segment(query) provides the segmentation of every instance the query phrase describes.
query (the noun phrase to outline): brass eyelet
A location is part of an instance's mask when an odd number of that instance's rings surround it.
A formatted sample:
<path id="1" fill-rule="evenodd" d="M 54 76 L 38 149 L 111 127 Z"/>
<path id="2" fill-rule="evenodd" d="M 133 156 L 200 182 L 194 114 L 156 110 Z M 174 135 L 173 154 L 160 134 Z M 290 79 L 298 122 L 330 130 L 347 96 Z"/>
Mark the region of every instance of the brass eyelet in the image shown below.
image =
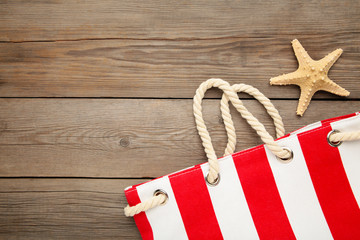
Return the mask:
<path id="1" fill-rule="evenodd" d="M 209 186 L 215 186 L 219 184 L 220 180 L 220 173 L 218 173 L 218 175 L 214 182 L 212 184 L 208 179 L 209 174 L 208 172 L 205 178 L 206 182 Z"/>
<path id="2" fill-rule="evenodd" d="M 335 133 L 339 133 L 340 131 L 335 129 L 331 131 L 330 131 L 327 136 L 327 141 L 329 145 L 333 147 L 337 147 L 341 145 L 342 143 L 342 141 L 334 142 L 330 141 L 330 136 Z"/>
<path id="3" fill-rule="evenodd" d="M 153 196 L 157 196 L 161 195 L 161 194 L 165 196 L 167 198 L 159 205 L 163 205 L 166 204 L 169 198 L 167 193 L 163 190 L 162 189 L 158 189 L 154 192 Z"/>
<path id="4" fill-rule="evenodd" d="M 293 158 L 294 155 L 292 150 L 290 148 L 286 147 L 282 147 L 282 148 L 290 153 L 290 156 L 286 158 L 281 158 L 277 156 L 276 157 L 278 160 L 284 163 L 286 163 L 290 162 Z"/>

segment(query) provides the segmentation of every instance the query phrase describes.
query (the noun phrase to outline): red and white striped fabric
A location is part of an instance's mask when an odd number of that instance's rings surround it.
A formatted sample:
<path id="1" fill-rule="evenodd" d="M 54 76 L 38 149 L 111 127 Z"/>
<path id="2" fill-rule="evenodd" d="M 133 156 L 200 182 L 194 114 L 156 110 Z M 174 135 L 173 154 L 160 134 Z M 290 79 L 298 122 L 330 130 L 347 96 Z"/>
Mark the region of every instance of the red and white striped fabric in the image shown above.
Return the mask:
<path id="1" fill-rule="evenodd" d="M 348 131 L 360 131 L 360 113 L 349 115 L 323 121 L 302 128 L 277 140 L 278 145 L 289 147 L 294 153 L 292 161 L 285 163 L 280 161 L 263 145 L 242 151 L 219 159 L 221 179 L 217 186 L 208 185 L 205 180 L 208 169 L 208 163 L 201 164 L 148 182 L 125 189 L 125 194 L 130 207 L 152 197 L 155 190 L 161 189 L 167 192 L 168 200 L 166 204 L 135 215 L 134 219 L 144 240 L 157 239 L 270 239 L 360 239 L 360 141 L 348 141 L 335 148 L 327 143 L 327 134 L 333 129 Z"/>

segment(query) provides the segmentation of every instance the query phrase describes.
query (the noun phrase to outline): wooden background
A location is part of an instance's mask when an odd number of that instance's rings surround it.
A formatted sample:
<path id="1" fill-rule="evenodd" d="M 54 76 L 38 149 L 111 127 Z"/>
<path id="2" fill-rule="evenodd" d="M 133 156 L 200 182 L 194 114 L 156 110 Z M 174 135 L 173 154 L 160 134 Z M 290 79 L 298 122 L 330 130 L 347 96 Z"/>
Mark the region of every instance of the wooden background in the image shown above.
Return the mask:
<path id="1" fill-rule="evenodd" d="M 39 0 L 35 1 L 0 1 L 0 239 L 141 239 L 132 218 L 125 218 L 122 209 L 127 204 L 122 190 L 128 186 L 206 161 L 192 116 L 192 97 L 199 84 L 210 77 L 220 77 L 232 83 L 246 83 L 254 86 L 271 98 L 283 117 L 287 132 L 292 131 L 308 123 L 360 110 L 360 2 L 354 0 L 334 1 L 289 1 L 283 0 L 253 1 L 173 1 L 165 0 L 143 1 L 134 0 L 80 1 Z M 330 71 L 330 78 L 352 93 L 347 99 L 322 92 L 317 93 L 302 119 L 295 115 L 299 90 L 296 86 L 270 86 L 268 78 L 297 69 L 297 63 L 290 44 L 293 38 L 298 38 L 314 59 L 320 59 L 336 48 L 343 48 L 344 53 Z M 220 91 L 210 90 L 204 103 L 206 120 L 219 157 L 226 144 L 225 133 L 219 110 Z M 261 144 L 260 139 L 233 110 L 239 140 L 237 150 Z M 246 105 L 266 126 L 273 135 L 274 131 L 270 119 L 259 104 L 245 95 L 240 95 Z"/>

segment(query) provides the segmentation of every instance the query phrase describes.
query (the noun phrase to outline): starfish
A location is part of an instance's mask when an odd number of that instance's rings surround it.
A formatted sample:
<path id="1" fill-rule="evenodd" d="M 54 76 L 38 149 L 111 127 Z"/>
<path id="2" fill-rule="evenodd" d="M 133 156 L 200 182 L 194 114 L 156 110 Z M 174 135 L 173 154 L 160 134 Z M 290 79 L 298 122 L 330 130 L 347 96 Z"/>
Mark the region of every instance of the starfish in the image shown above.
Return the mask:
<path id="1" fill-rule="evenodd" d="M 301 116 L 303 115 L 309 104 L 313 95 L 319 90 L 325 91 L 342 96 L 347 96 L 351 93 L 346 90 L 335 83 L 327 76 L 328 72 L 331 67 L 341 55 L 343 51 L 342 49 L 337 49 L 332 52 L 320 60 L 316 61 L 311 58 L 296 38 L 292 42 L 292 46 L 299 64 L 298 69 L 294 72 L 278 76 L 270 79 L 270 85 L 285 85 L 294 84 L 300 86 L 301 93 L 296 113 Z"/>

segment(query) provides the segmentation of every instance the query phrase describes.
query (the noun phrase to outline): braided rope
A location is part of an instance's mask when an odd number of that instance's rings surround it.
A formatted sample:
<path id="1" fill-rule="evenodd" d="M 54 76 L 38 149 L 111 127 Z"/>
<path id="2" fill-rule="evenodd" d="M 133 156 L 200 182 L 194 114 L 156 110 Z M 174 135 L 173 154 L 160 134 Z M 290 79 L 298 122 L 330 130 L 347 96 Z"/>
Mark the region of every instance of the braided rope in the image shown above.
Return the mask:
<path id="1" fill-rule="evenodd" d="M 353 132 L 340 132 L 331 134 L 331 136 L 329 138 L 330 141 L 333 142 L 349 141 L 358 140 L 360 139 L 360 131 L 355 131 Z"/>
<path id="2" fill-rule="evenodd" d="M 209 163 L 209 167 L 208 182 L 214 182 L 218 176 L 219 171 L 219 167 L 216 155 L 210 137 L 203 119 L 201 103 L 206 91 L 213 87 L 217 87 L 224 91 L 221 102 L 221 111 L 228 137 L 228 143 L 225 151 L 225 155 L 233 153 L 236 143 L 236 137 L 234 125 L 230 113 L 228 101 L 230 101 L 236 109 L 241 115 L 257 133 L 272 152 L 277 156 L 281 158 L 287 158 L 289 153 L 277 144 L 264 127 L 247 109 L 237 95 L 237 92 L 245 92 L 255 97 L 259 102 L 263 104 L 269 114 L 273 119 L 276 130 L 277 137 L 283 136 L 285 132 L 282 120 L 278 112 L 267 97 L 251 86 L 243 84 L 238 84 L 231 86 L 225 81 L 221 79 L 216 79 L 212 78 L 202 83 L 197 90 L 194 99 L 193 109 L 198 132 L 201 138 Z M 128 206 L 124 208 L 125 215 L 129 217 L 163 204 L 168 197 L 162 193 L 151 198 L 132 207 Z M 360 131 L 355 132 L 334 133 L 329 137 L 331 142 L 360 140 Z"/>
<path id="3" fill-rule="evenodd" d="M 146 211 L 150 209 L 158 206 L 165 202 L 167 198 L 167 196 L 163 194 L 159 194 L 159 195 L 154 196 L 151 198 L 134 206 L 130 207 L 129 205 L 126 207 L 124 209 L 125 216 L 130 217 L 131 217 L 141 212 Z"/>
<path id="4" fill-rule="evenodd" d="M 289 157 L 289 152 L 284 149 L 275 142 L 273 138 L 266 130 L 263 124 L 260 123 L 247 109 L 242 102 L 238 97 L 237 93 L 232 88 L 229 83 L 221 79 L 213 78 L 202 83 L 197 90 L 194 99 L 193 109 L 198 132 L 201 138 L 208 160 L 209 164 L 209 168 L 208 181 L 213 182 L 218 178 L 219 167 L 216 155 L 212 144 L 211 139 L 204 122 L 202 114 L 202 110 L 201 103 L 205 93 L 207 90 L 213 87 L 217 87 L 221 89 L 236 109 L 241 115 L 257 133 L 270 150 L 277 156 L 281 158 L 285 158 Z"/>
<path id="5" fill-rule="evenodd" d="M 285 132 L 284 125 L 281 117 L 279 113 L 270 100 L 266 97 L 257 89 L 249 85 L 243 84 L 235 84 L 230 87 L 236 92 L 244 92 L 252 96 L 260 102 L 264 106 L 268 113 L 272 117 L 276 130 L 276 134 L 277 138 L 284 136 Z M 225 152 L 224 156 L 234 153 L 235 149 L 236 141 L 236 135 L 234 125 L 231 116 L 229 106 L 229 100 L 227 95 L 223 94 L 221 101 L 221 111 L 225 126 L 228 138 L 228 143 Z"/>

